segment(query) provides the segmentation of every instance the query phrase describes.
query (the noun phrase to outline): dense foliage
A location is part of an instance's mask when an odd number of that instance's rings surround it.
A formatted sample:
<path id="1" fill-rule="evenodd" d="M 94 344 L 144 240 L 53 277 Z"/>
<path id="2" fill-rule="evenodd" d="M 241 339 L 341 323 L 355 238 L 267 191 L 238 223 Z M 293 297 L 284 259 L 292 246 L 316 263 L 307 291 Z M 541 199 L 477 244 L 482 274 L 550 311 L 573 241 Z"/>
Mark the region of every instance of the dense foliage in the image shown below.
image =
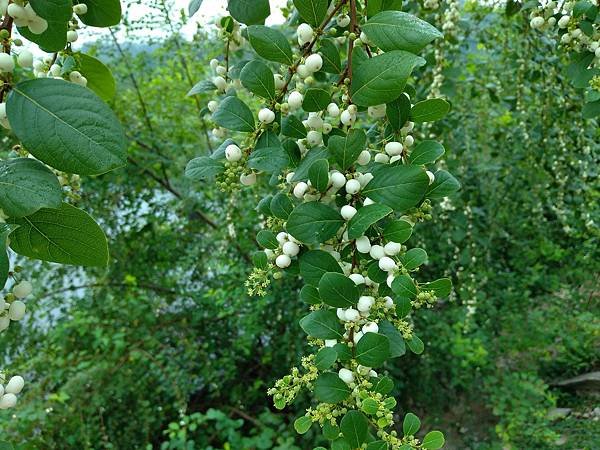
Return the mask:
<path id="1" fill-rule="evenodd" d="M 168 1 L 147 2 L 148 13 L 143 21 L 127 20 L 84 53 L 103 61 L 113 71 L 118 94 L 108 100 L 124 127 L 128 144 L 128 166 L 97 177 L 69 178 L 68 201 L 93 215 L 108 235 L 112 259 L 107 269 L 81 269 L 19 259 L 22 271 L 14 276 L 34 282 L 25 318 L 2 333 L 4 369 L 27 380 L 16 407 L 2 413 L 3 439 L 21 448 L 157 448 L 304 449 L 328 443 L 315 428 L 299 437 L 292 425 L 311 403 L 305 394 L 283 411 L 276 410 L 265 393 L 311 350 L 298 323 L 308 307 L 297 299 L 303 285 L 294 275 L 272 281 L 264 297 L 248 297 L 246 285 L 261 219 L 255 204 L 274 189 L 265 180 L 231 194 L 212 181 L 194 182 L 183 176 L 188 160 L 211 153 L 225 140 L 214 136 L 208 105 L 213 92 L 185 96 L 197 82 L 215 77 L 207 61 L 223 58 L 226 42 L 210 27 L 188 40 L 178 30 L 186 22 Z M 439 139 L 447 152 L 436 165 L 459 178 L 463 189 L 432 207 L 433 220 L 420 224 L 405 246 L 423 248 L 431 258 L 419 271 L 419 280 L 450 277 L 455 288 L 449 298 L 415 316 L 414 326 L 425 346 L 423 353 L 389 361 L 383 371 L 396 381 L 394 421 L 401 421 L 409 410 L 423 418 L 421 437 L 434 428 L 444 431 L 447 448 L 496 449 L 595 448 L 600 438 L 593 416 L 597 393 L 560 390 L 557 381 L 598 369 L 598 222 L 600 218 L 598 186 L 598 122 L 581 117 L 590 94 L 573 84 L 569 53 L 556 51 L 558 36 L 532 25 L 531 7 L 519 11 L 467 2 L 405 2 L 402 8 L 442 30 L 446 38 L 433 41 L 422 53 L 428 63 L 411 80 L 414 98 L 445 97 L 453 108 L 440 123 L 415 125 L 414 140 Z M 248 48 L 231 49 L 232 61 L 255 58 Z M 239 95 L 255 112 L 261 108 L 260 100 L 245 93 Z M 571 408 L 570 416 L 558 419 L 550 413 L 556 407 Z M 146 27 L 161 28 L 160 36 L 144 37 Z M 6 150 L 17 142 L 8 133 L 3 141 Z M 299 22 L 292 21 L 293 29 L 281 28 L 291 39 Z"/>

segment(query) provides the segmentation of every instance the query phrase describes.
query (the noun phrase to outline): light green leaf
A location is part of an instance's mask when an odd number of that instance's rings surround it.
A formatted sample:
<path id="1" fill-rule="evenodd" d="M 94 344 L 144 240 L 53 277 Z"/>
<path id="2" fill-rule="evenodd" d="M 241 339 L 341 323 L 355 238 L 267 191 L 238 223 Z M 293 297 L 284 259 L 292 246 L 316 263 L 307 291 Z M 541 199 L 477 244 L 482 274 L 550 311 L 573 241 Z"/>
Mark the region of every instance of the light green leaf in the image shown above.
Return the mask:
<path id="1" fill-rule="evenodd" d="M 38 161 L 28 158 L 21 158 L 12 160 L 0 161 L 0 207 L 8 216 L 19 217 L 30 215 L 42 208 L 59 208 L 61 204 L 62 192 L 59 181 L 52 171 Z"/>
<path id="2" fill-rule="evenodd" d="M 428 99 L 417 103 L 412 107 L 410 115 L 411 120 L 417 123 L 432 122 L 444 118 L 450 110 L 451 108 L 450 104 L 446 101 L 438 98 Z"/>
<path id="3" fill-rule="evenodd" d="M 8 219 L 13 223 L 20 226 L 10 234 L 10 247 L 16 252 L 24 256 L 40 260 L 80 266 L 107 266 L 109 257 L 107 239 L 102 230 L 94 220 L 85 212 L 64 202 L 59 209 L 42 209 L 30 216 L 22 218 Z"/>
<path id="4" fill-rule="evenodd" d="M 427 433 L 423 439 L 422 444 L 422 449 L 433 450 L 437 450 L 443 447 L 445 442 L 444 437 L 442 433 L 438 431 L 432 431 Z"/>
<path id="5" fill-rule="evenodd" d="M 305 434 L 311 427 L 313 422 L 312 421 L 309 417 L 303 416 L 295 420 L 294 425 L 295 430 L 299 434 Z"/>
<path id="6" fill-rule="evenodd" d="M 367 419 L 361 411 L 351 410 L 345 414 L 340 423 L 341 432 L 352 448 L 360 448 L 362 444 L 366 441 L 368 434 L 368 423 Z"/>
<path id="7" fill-rule="evenodd" d="M 126 160 L 126 143 L 123 130 L 114 113 L 101 99 L 88 89 L 73 83 L 54 79 L 34 79 L 17 84 L 9 95 L 7 102 L 7 114 L 14 133 L 30 153 L 40 160 L 59 170 L 86 175 L 101 174 L 124 165 Z"/>
<path id="8" fill-rule="evenodd" d="M 424 47 L 435 39 L 444 36 L 435 27 L 411 14 L 399 11 L 384 11 L 374 16 L 363 25 L 362 29 L 370 40 L 372 42 L 384 51 L 401 50 L 417 53 L 421 51 Z"/>
<path id="9" fill-rule="evenodd" d="M 315 357 L 315 365 L 317 369 L 321 371 L 325 370 L 329 368 L 334 364 L 337 359 L 337 354 L 336 350 L 332 347 L 324 347 L 318 351 Z"/>
<path id="10" fill-rule="evenodd" d="M 255 122 L 253 114 L 247 105 L 241 100 L 234 96 L 228 96 L 220 103 L 218 109 L 213 113 L 212 118 L 219 126 L 235 131 L 248 132 L 253 132 L 255 127 Z"/>
<path id="11" fill-rule="evenodd" d="M 373 172 L 374 177 L 365 187 L 362 191 L 363 195 L 372 199 L 373 201 L 382 203 L 392 208 L 397 211 L 403 211 L 412 207 L 418 204 L 426 193 L 429 186 L 429 178 L 423 169 L 415 166 L 383 166 Z"/>
<path id="12" fill-rule="evenodd" d="M 392 291 L 402 297 L 413 299 L 416 297 L 417 293 L 416 287 L 412 278 L 408 275 L 398 275 L 392 283 Z"/>
<path id="13" fill-rule="evenodd" d="M 445 153 L 444 147 L 439 143 L 435 141 L 431 140 L 424 140 L 414 147 L 411 152 L 409 158 L 411 164 L 416 165 L 423 165 L 433 163 Z"/>
<path id="14" fill-rule="evenodd" d="M 397 221 L 390 222 L 384 229 L 383 233 L 386 240 L 389 241 L 399 243 L 403 243 L 409 239 L 412 234 L 413 227 L 412 224 L 404 220 L 395 220 Z"/>
<path id="15" fill-rule="evenodd" d="M 417 336 L 413 335 L 412 339 L 406 341 L 406 344 L 412 352 L 416 354 L 420 354 L 423 353 L 424 349 L 424 344 L 421 339 Z"/>
<path id="16" fill-rule="evenodd" d="M 414 68 L 425 64 L 425 59 L 404 51 L 396 50 L 368 59 L 358 66 L 354 71 L 351 88 L 351 96 L 353 103 L 362 106 L 374 106 L 386 103 L 396 99 L 402 94 L 408 78 L 411 74 Z"/>
<path id="17" fill-rule="evenodd" d="M 426 251 L 420 248 L 413 248 L 400 258 L 403 265 L 406 269 L 410 271 L 415 269 L 426 262 L 428 257 Z"/>
<path id="18" fill-rule="evenodd" d="M 364 235 L 369 227 L 393 212 L 391 208 L 387 206 L 375 203 L 370 205 L 364 206 L 360 208 L 348 224 L 348 238 L 352 240 Z"/>
<path id="19" fill-rule="evenodd" d="M 185 171 L 185 176 L 194 181 L 198 181 L 215 176 L 225 171 L 224 165 L 219 161 L 206 156 L 202 156 L 191 160 L 187 165 Z"/>
<path id="20" fill-rule="evenodd" d="M 203 2 L 203 0 L 191 0 L 189 3 L 188 10 L 188 14 L 190 18 L 196 14 L 200 8 Z"/>
<path id="21" fill-rule="evenodd" d="M 280 32 L 274 29 L 261 25 L 252 25 L 247 28 L 249 42 L 257 54 L 270 61 L 276 62 L 290 66 L 294 64 L 291 47 L 286 37 Z"/>
<path id="22" fill-rule="evenodd" d="M 388 338 L 382 334 L 368 332 L 357 343 L 356 348 L 355 359 L 362 365 L 375 368 L 381 366 L 390 355 L 390 343 Z"/>
<path id="23" fill-rule="evenodd" d="M 319 339 L 339 339 L 343 337 L 344 328 L 337 317 L 336 313 L 330 310 L 318 310 L 312 312 L 300 320 L 300 327 L 310 336 Z"/>
<path id="24" fill-rule="evenodd" d="M 187 94 L 187 96 L 192 96 L 197 95 L 203 93 L 215 91 L 217 88 L 211 81 L 207 80 L 202 80 L 193 86 Z"/>
<path id="25" fill-rule="evenodd" d="M 266 99 L 275 100 L 275 87 L 274 76 L 272 72 L 266 64 L 259 60 L 254 60 L 245 65 L 240 74 L 240 79 L 244 87 L 255 94 Z"/>
<path id="26" fill-rule="evenodd" d="M 231 15 L 238 21 L 247 25 L 262 24 L 270 14 L 269 0 L 228 0 L 228 9 Z"/>
<path id="27" fill-rule="evenodd" d="M 452 281 L 448 278 L 443 278 L 427 283 L 421 284 L 420 287 L 423 290 L 429 290 L 434 291 L 435 295 L 439 298 L 443 298 L 448 296 L 452 291 Z"/>
<path id="28" fill-rule="evenodd" d="M 286 227 L 288 232 L 296 239 L 304 243 L 311 244 L 322 243 L 332 238 L 343 224 L 343 220 L 338 211 L 329 206 L 319 202 L 308 202 L 298 206 L 293 210 L 288 219 Z"/>
<path id="29" fill-rule="evenodd" d="M 82 74 L 88 80 L 87 87 L 96 93 L 99 97 L 105 101 L 109 101 L 113 99 L 116 93 L 116 83 L 110 69 L 99 60 L 86 54 L 81 53 L 76 55 L 79 65 L 79 70 Z"/>
<path id="30" fill-rule="evenodd" d="M 414 414 L 409 412 L 406 415 L 403 422 L 403 432 L 404 436 L 413 436 L 419 431 L 421 424 L 420 419 Z"/>
<path id="31" fill-rule="evenodd" d="M 346 308 L 354 305 L 357 303 L 359 296 L 359 291 L 354 282 L 345 275 L 335 272 L 328 272 L 323 275 L 318 285 L 320 297 L 325 304 L 335 307 Z"/>

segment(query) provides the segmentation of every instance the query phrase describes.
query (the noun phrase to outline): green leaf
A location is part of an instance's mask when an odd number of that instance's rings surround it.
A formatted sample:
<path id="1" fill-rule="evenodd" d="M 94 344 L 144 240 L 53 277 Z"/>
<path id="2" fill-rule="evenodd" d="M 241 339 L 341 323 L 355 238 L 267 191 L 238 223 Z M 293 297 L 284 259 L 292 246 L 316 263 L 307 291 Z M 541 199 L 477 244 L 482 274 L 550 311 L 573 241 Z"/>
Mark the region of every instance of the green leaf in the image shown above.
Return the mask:
<path id="1" fill-rule="evenodd" d="M 353 103 L 362 106 L 374 106 L 387 103 L 398 98 L 402 93 L 408 79 L 414 68 L 425 64 L 425 59 L 404 51 L 396 50 L 369 59 L 362 63 L 354 70 L 351 88 L 351 96 Z"/>
<path id="2" fill-rule="evenodd" d="M 329 4 L 329 0 L 294 0 L 293 3 L 301 17 L 304 21 L 315 27 L 319 27 L 325 18 L 326 17 Z"/>
<path id="3" fill-rule="evenodd" d="M 281 171 L 280 170 L 289 164 L 289 157 L 287 153 L 280 144 L 279 146 L 256 148 L 250 155 L 247 163 L 248 167 L 269 173 Z"/>
<path id="4" fill-rule="evenodd" d="M 444 118 L 450 110 L 450 105 L 447 101 L 437 98 L 432 99 L 428 99 L 417 103 L 412 107 L 410 115 L 411 120 L 417 123 L 432 122 Z"/>
<path id="5" fill-rule="evenodd" d="M 337 317 L 336 313 L 330 310 L 318 310 L 312 312 L 300 320 L 300 327 L 310 336 L 319 339 L 339 339 L 343 337 L 344 328 Z"/>
<path id="6" fill-rule="evenodd" d="M 413 335 L 412 339 L 406 341 L 406 344 L 411 351 L 416 354 L 420 354 L 423 353 L 424 349 L 424 344 L 421 339 L 417 336 Z"/>
<path id="7" fill-rule="evenodd" d="M 389 394 L 393 390 L 394 384 L 392 379 L 386 376 L 380 378 L 376 378 L 373 384 L 373 390 L 384 395 Z"/>
<path id="8" fill-rule="evenodd" d="M 305 282 L 315 287 L 317 287 L 323 275 L 329 272 L 343 273 L 343 272 L 339 264 L 332 255 L 322 250 L 312 250 L 300 256 L 300 273 Z"/>
<path id="9" fill-rule="evenodd" d="M 379 321 L 379 332 L 388 338 L 390 345 L 390 357 L 394 358 L 402 356 L 406 353 L 406 346 L 402 335 L 394 325 L 387 320 Z"/>
<path id="10" fill-rule="evenodd" d="M 359 291 L 354 282 L 345 275 L 335 272 L 328 272 L 323 275 L 318 285 L 320 297 L 324 303 L 333 307 L 346 308 L 354 305 L 357 303 L 359 296 Z"/>
<path id="11" fill-rule="evenodd" d="M 452 291 L 452 281 L 448 278 L 443 278 L 427 283 L 421 284 L 420 287 L 423 290 L 432 290 L 438 298 L 443 298 L 448 296 Z"/>
<path id="12" fill-rule="evenodd" d="M 198 181 L 215 176 L 224 172 L 226 167 L 219 161 L 206 156 L 202 156 L 191 160 L 187 165 L 185 169 L 185 176 L 194 181 Z"/>
<path id="13" fill-rule="evenodd" d="M 304 99 L 302 105 L 303 110 L 307 112 L 317 112 L 325 110 L 329 104 L 331 99 L 331 96 L 329 92 L 325 90 L 317 88 L 309 88 L 304 95 Z"/>
<path id="14" fill-rule="evenodd" d="M 19 33 L 29 40 L 38 44 L 44 50 L 48 52 L 55 52 L 64 49 L 67 43 L 66 36 L 69 19 L 71 18 L 73 5 L 71 0 L 30 0 L 30 3 L 36 14 L 43 18 L 47 21 L 48 25 L 47 29 L 41 34 L 35 34 L 30 31 L 28 27 L 18 27 Z"/>
<path id="15" fill-rule="evenodd" d="M 285 36 L 280 32 L 274 29 L 260 25 L 252 25 L 247 28 L 249 42 L 258 55 L 270 61 L 276 62 L 290 66 L 294 64 L 292 51 L 289 43 Z"/>
<path id="16" fill-rule="evenodd" d="M 393 212 L 391 208 L 387 206 L 375 203 L 370 205 L 364 206 L 360 208 L 348 224 L 348 239 L 353 240 L 364 235 L 369 227 Z"/>
<path id="17" fill-rule="evenodd" d="M 124 165 L 126 160 L 126 143 L 123 130 L 113 111 L 97 96 L 89 90 L 76 84 L 54 79 L 34 79 L 17 84 L 10 93 L 7 102 L 7 115 L 13 131 L 28 151 L 38 159 L 55 168 L 66 172 L 87 175 L 101 174 Z"/>
<path id="18" fill-rule="evenodd" d="M 315 355 L 315 365 L 320 372 L 329 368 L 334 364 L 337 359 L 337 354 L 336 350 L 332 347 L 324 347 Z"/>
<path id="19" fill-rule="evenodd" d="M 203 0 L 192 0 L 189 2 L 188 11 L 188 15 L 190 18 L 196 14 L 200 8 L 203 2 Z"/>
<path id="20" fill-rule="evenodd" d="M 337 439 L 338 438 L 340 434 L 340 430 L 338 426 L 335 426 L 331 424 L 332 423 L 326 421 L 323 425 L 323 435 L 326 439 L 331 440 Z"/>
<path id="21" fill-rule="evenodd" d="M 413 270 L 426 262 L 428 257 L 426 251 L 420 248 L 413 248 L 400 258 L 403 265 L 407 270 Z"/>
<path id="22" fill-rule="evenodd" d="M 241 84 L 251 92 L 263 98 L 273 100 L 275 99 L 275 83 L 273 73 L 266 64 L 259 60 L 254 60 L 245 65 L 240 74 Z"/>
<path id="23" fill-rule="evenodd" d="M 290 115 L 283 119 L 282 124 L 282 135 L 298 139 L 302 139 L 307 137 L 307 132 L 306 128 L 302 122 L 295 116 Z"/>
<path id="24" fill-rule="evenodd" d="M 269 230 L 260 230 L 257 235 L 257 240 L 258 244 L 267 249 L 275 249 L 279 247 L 279 244 L 274 233 Z"/>
<path id="25" fill-rule="evenodd" d="M 423 439 L 422 444 L 423 449 L 433 450 L 437 450 L 443 447 L 445 442 L 444 436 L 441 432 L 437 431 L 432 431 L 427 433 Z"/>
<path id="26" fill-rule="evenodd" d="M 376 202 L 382 203 L 392 208 L 397 211 L 403 211 L 417 205 L 421 200 L 425 194 L 429 185 L 429 178 L 424 170 L 415 166 L 384 166 L 373 172 L 374 177 L 365 187 L 362 191 L 362 194 Z"/>
<path id="27" fill-rule="evenodd" d="M 270 206 L 271 211 L 275 217 L 282 219 L 287 220 L 294 208 L 294 204 L 293 203 L 286 194 L 280 192 L 273 197 L 271 201 Z"/>
<path id="28" fill-rule="evenodd" d="M 381 366 L 390 355 L 390 343 L 388 338 L 382 334 L 368 332 L 357 343 L 356 348 L 355 359 L 362 365 L 375 368 Z"/>
<path id="29" fill-rule="evenodd" d="M 286 227 L 288 232 L 296 239 L 304 243 L 311 244 L 322 243 L 334 237 L 344 222 L 338 211 L 329 206 L 319 202 L 307 202 L 298 206 L 293 210 L 288 219 Z"/>
<path id="30" fill-rule="evenodd" d="M 412 310 L 412 306 L 410 297 L 401 297 L 397 299 L 396 304 L 396 314 L 397 314 L 399 318 L 403 318 L 409 315 Z"/>
<path id="31" fill-rule="evenodd" d="M 327 191 L 329 184 L 329 162 L 325 159 L 319 159 L 314 162 L 311 166 L 309 170 L 309 179 L 313 187 L 322 193 Z"/>
<path id="32" fill-rule="evenodd" d="M 377 440 L 379 441 L 374 441 L 368 444 L 366 450 L 388 450 L 388 445 L 385 441 Z"/>
<path id="33" fill-rule="evenodd" d="M 434 40 L 444 36 L 434 26 L 410 14 L 399 11 L 385 11 L 376 15 L 370 19 L 362 26 L 362 30 L 367 36 L 370 41 L 386 52 L 394 50 L 404 50 L 413 53 L 418 53 L 428 44 Z"/>
<path id="34" fill-rule="evenodd" d="M 360 129 L 351 129 L 346 136 L 330 136 L 328 143 L 328 148 L 335 161 L 345 170 L 354 164 L 362 151 L 366 149 L 367 138 L 366 133 Z"/>
<path id="35" fill-rule="evenodd" d="M 353 450 L 348 443 L 344 438 L 340 437 L 331 443 L 331 450 Z"/>
<path id="36" fill-rule="evenodd" d="M 323 65 L 322 70 L 327 73 L 338 74 L 342 73 L 342 66 L 340 54 L 338 48 L 332 40 L 327 38 L 328 39 L 322 39 L 320 43 L 321 44 L 319 52 L 322 56 L 323 61 Z"/>
<path id="37" fill-rule="evenodd" d="M 375 399 L 371 398 L 367 398 L 362 401 L 361 408 L 361 410 L 365 413 L 369 415 L 375 415 L 377 412 L 379 408 L 379 404 Z"/>
<path id="38" fill-rule="evenodd" d="M 403 432 L 404 436 L 413 436 L 419 431 L 421 424 L 420 419 L 414 414 L 409 412 L 406 415 L 403 422 Z"/>
<path id="39" fill-rule="evenodd" d="M 109 257 L 107 239 L 100 227 L 87 213 L 64 202 L 59 209 L 42 209 L 30 216 L 22 218 L 10 218 L 10 222 L 20 226 L 10 236 L 11 243 L 10 247 L 16 252 L 24 256 L 40 260 L 80 266 L 107 266 Z"/>
<path id="40" fill-rule="evenodd" d="M 435 180 L 433 184 L 429 188 L 427 192 L 426 197 L 432 199 L 441 199 L 454 193 L 460 190 L 461 185 L 449 172 L 442 170 L 438 170 L 435 174 Z"/>
<path id="41" fill-rule="evenodd" d="M 295 420 L 294 425 L 295 430 L 299 434 L 305 434 L 311 427 L 313 422 L 312 421 L 309 417 L 303 416 Z"/>
<path id="42" fill-rule="evenodd" d="M 8 238 L 9 234 L 13 232 L 17 227 L 16 225 L 7 224 L 3 223 L 4 224 L 0 224 L 0 290 L 4 289 L 8 276 L 10 268 L 10 262 L 8 257 L 7 248 Z"/>
<path id="43" fill-rule="evenodd" d="M 402 297 L 413 299 L 416 297 L 417 293 L 416 287 L 414 283 L 412 278 L 408 275 L 398 275 L 392 283 L 392 291 Z"/>
<path id="44" fill-rule="evenodd" d="M 314 162 L 320 159 L 328 159 L 329 154 L 326 148 L 320 147 L 315 147 L 317 148 L 310 149 L 306 155 L 305 155 L 296 169 L 292 181 L 297 181 L 309 179 L 308 178 L 310 168 Z"/>
<path id="45" fill-rule="evenodd" d="M 439 143 L 435 141 L 431 140 L 426 140 L 421 142 L 416 146 L 412 150 L 409 157 L 410 163 L 414 165 L 423 165 L 433 163 L 445 153 L 444 147 Z"/>
<path id="46" fill-rule="evenodd" d="M 262 24 L 270 14 L 269 0 L 228 0 L 228 10 L 232 17 L 233 17 L 240 22 L 249 25 Z"/>
<path id="47" fill-rule="evenodd" d="M 13 217 L 23 217 L 34 213 L 42 208 L 59 208 L 61 204 L 62 190 L 59 181 L 52 171 L 38 161 L 28 158 L 19 158 L 0 162 L 0 207 L 6 215 Z"/>
<path id="48" fill-rule="evenodd" d="M 383 234 L 385 239 L 392 242 L 399 243 L 403 243 L 409 239 L 412 234 L 413 227 L 412 224 L 404 220 L 397 220 L 389 223 L 384 229 Z"/>
<path id="49" fill-rule="evenodd" d="M 411 102 L 407 95 L 400 95 L 397 99 L 391 102 L 386 104 L 386 114 L 389 124 L 395 132 L 399 132 L 409 119 L 411 107 Z"/>
<path id="50" fill-rule="evenodd" d="M 300 292 L 300 299 L 304 302 L 311 305 L 316 305 L 322 303 L 318 290 L 314 287 L 309 285 L 304 285 Z"/>
<path id="51" fill-rule="evenodd" d="M 228 96 L 220 103 L 218 109 L 212 114 L 212 119 L 220 126 L 230 130 L 245 132 L 253 132 L 255 128 L 255 122 L 253 114 L 247 105 L 241 100 L 234 96 Z"/>
<path id="52" fill-rule="evenodd" d="M 371 17 L 378 13 L 382 11 L 389 10 L 401 10 L 402 6 L 403 0 L 369 0 L 367 7 L 367 16 Z"/>
<path id="53" fill-rule="evenodd" d="M 99 60 L 91 56 L 81 53 L 76 55 L 79 65 L 79 71 L 88 79 L 87 87 L 96 93 L 99 97 L 105 101 L 110 101 L 116 96 L 116 83 L 110 69 Z"/>
<path id="54" fill-rule="evenodd" d="M 120 23 L 121 17 L 121 4 L 120 0 L 80 0 L 76 3 L 84 3 L 88 6 L 88 10 L 86 14 L 79 16 L 80 20 L 86 25 L 98 27 L 107 27 L 117 25 Z"/>
<path id="55" fill-rule="evenodd" d="M 215 91 L 217 88 L 211 81 L 207 80 L 202 80 L 193 86 L 187 94 L 187 96 L 192 96 L 197 95 L 203 93 Z"/>
<path id="56" fill-rule="evenodd" d="M 317 400 L 321 402 L 333 404 L 338 403 L 346 399 L 351 394 L 351 389 L 339 377 L 336 373 L 331 372 L 327 372 L 320 375 L 317 379 L 314 386 L 314 394 Z"/>
<path id="57" fill-rule="evenodd" d="M 586 119 L 591 119 L 600 116 L 600 100 L 595 101 L 587 103 L 583 106 L 582 112 L 582 116 Z"/>
<path id="58" fill-rule="evenodd" d="M 367 419 L 361 411 L 351 410 L 345 414 L 340 423 L 341 432 L 352 448 L 359 448 L 366 441 L 368 433 L 368 423 Z"/>

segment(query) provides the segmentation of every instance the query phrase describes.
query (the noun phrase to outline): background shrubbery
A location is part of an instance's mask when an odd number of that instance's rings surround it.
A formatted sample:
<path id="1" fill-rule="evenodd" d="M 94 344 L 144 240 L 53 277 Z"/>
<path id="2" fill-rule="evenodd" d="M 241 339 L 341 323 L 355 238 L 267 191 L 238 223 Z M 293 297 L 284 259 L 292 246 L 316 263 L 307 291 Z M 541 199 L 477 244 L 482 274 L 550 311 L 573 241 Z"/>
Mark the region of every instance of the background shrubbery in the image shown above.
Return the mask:
<path id="1" fill-rule="evenodd" d="M 37 299 L 28 303 L 33 314 L 25 324 L 8 329 L 1 355 L 30 381 L 17 409 L 4 413 L 1 427 L 5 440 L 27 443 L 23 448 L 94 449 L 164 448 L 169 449 L 302 449 L 316 436 L 297 437 L 290 424 L 304 405 L 299 401 L 296 411 L 274 412 L 264 392 L 297 361 L 305 341 L 296 322 L 304 309 L 293 281 L 275 282 L 266 298 L 248 298 L 244 287 L 257 219 L 253 206 L 266 186 L 240 192 L 232 202 L 212 184 L 192 185 L 182 175 L 186 161 L 208 152 L 207 130 L 211 128 L 203 114 L 206 98 L 185 96 L 192 84 L 206 77 L 207 61 L 221 53 L 221 45 L 211 32 L 199 32 L 191 42 L 178 35 L 179 20 L 174 13 L 160 40 L 139 39 L 118 49 L 110 37 L 94 46 L 98 55 L 110 64 L 120 86 L 113 106 L 128 131 L 130 163 L 126 169 L 84 181 L 81 205 L 101 221 L 111 240 L 112 264 L 107 272 L 82 271 L 45 265 L 26 265 L 26 272 L 37 285 Z M 433 425 L 448 432 L 448 449 L 514 449 L 598 448 L 598 392 L 577 393 L 552 387 L 559 380 L 600 369 L 598 298 L 600 197 L 598 186 L 598 122 L 581 120 L 581 96 L 562 75 L 566 64 L 556 52 L 553 40 L 530 32 L 525 12 L 506 18 L 504 11 L 470 3 L 464 5 L 458 28 L 437 62 L 445 78 L 440 90 L 453 103 L 453 112 L 434 130 L 448 149 L 444 163 L 461 181 L 464 189 L 433 212 L 445 218 L 423 226 L 419 244 L 432 256 L 427 273 L 452 277 L 456 291 L 449 300 L 423 315 L 418 326 L 427 348 L 423 356 L 407 356 L 388 370 L 395 375 L 399 408 L 425 414 Z M 147 2 L 159 23 L 165 23 L 162 2 Z M 573 409 L 567 419 L 553 419 L 547 413 L 557 407 Z M 417 76 L 433 80 L 430 70 Z M 145 24 L 130 23 L 131 32 Z"/>

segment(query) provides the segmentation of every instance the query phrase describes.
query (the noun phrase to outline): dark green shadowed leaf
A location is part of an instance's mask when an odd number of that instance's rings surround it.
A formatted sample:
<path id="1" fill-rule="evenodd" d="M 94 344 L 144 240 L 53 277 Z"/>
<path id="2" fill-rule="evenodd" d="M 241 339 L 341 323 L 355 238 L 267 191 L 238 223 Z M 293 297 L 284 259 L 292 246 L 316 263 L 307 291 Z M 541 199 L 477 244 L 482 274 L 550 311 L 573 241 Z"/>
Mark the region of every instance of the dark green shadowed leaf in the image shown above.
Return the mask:
<path id="1" fill-rule="evenodd" d="M 331 372 L 327 372 L 320 375 L 316 380 L 314 392 L 316 399 L 321 402 L 333 404 L 338 403 L 346 399 L 350 395 L 351 390 L 339 377 L 336 373 Z"/>
<path id="2" fill-rule="evenodd" d="M 0 224 L 0 290 L 4 289 L 8 276 L 10 268 L 10 264 L 7 251 L 7 241 L 9 234 L 17 228 L 17 225 L 9 224 Z"/>
<path id="3" fill-rule="evenodd" d="M 306 283 L 316 287 L 325 273 L 330 272 L 342 273 L 342 270 L 338 262 L 328 253 L 322 250 L 312 250 L 300 256 L 300 273 Z"/>
<path id="4" fill-rule="evenodd" d="M 304 21 L 315 27 L 320 26 L 327 14 L 329 4 L 329 0 L 293 0 L 293 3 L 301 17 Z"/>
<path id="5" fill-rule="evenodd" d="M 306 112 L 318 112 L 326 109 L 330 102 L 331 96 L 329 92 L 325 90 L 317 88 L 310 88 L 305 93 L 303 102 L 302 107 Z"/>
<path id="6" fill-rule="evenodd" d="M 329 162 L 325 159 L 319 159 L 314 162 L 311 166 L 309 170 L 309 179 L 313 187 L 322 193 L 326 191 L 328 187 L 329 183 Z"/>
<path id="7" fill-rule="evenodd" d="M 73 3 L 85 3 L 88 7 L 87 13 L 80 16 L 78 16 L 83 23 L 90 26 L 99 27 L 107 27 L 119 24 L 121 17 L 121 4 L 120 0 L 80 0 Z"/>
<path id="8" fill-rule="evenodd" d="M 359 341 L 356 346 L 355 359 L 362 365 L 375 368 L 381 366 L 390 355 L 390 343 L 388 338 L 382 334 L 368 332 Z"/>
<path id="9" fill-rule="evenodd" d="M 368 423 L 367 419 L 362 412 L 353 410 L 351 410 L 345 414 L 340 423 L 341 432 L 352 448 L 358 448 L 366 441 L 368 433 Z"/>
<path id="10" fill-rule="evenodd" d="M 359 291 L 354 282 L 344 275 L 336 272 L 328 272 L 323 275 L 319 283 L 319 295 L 323 302 L 333 307 L 347 308 L 356 304 L 359 297 Z"/>

